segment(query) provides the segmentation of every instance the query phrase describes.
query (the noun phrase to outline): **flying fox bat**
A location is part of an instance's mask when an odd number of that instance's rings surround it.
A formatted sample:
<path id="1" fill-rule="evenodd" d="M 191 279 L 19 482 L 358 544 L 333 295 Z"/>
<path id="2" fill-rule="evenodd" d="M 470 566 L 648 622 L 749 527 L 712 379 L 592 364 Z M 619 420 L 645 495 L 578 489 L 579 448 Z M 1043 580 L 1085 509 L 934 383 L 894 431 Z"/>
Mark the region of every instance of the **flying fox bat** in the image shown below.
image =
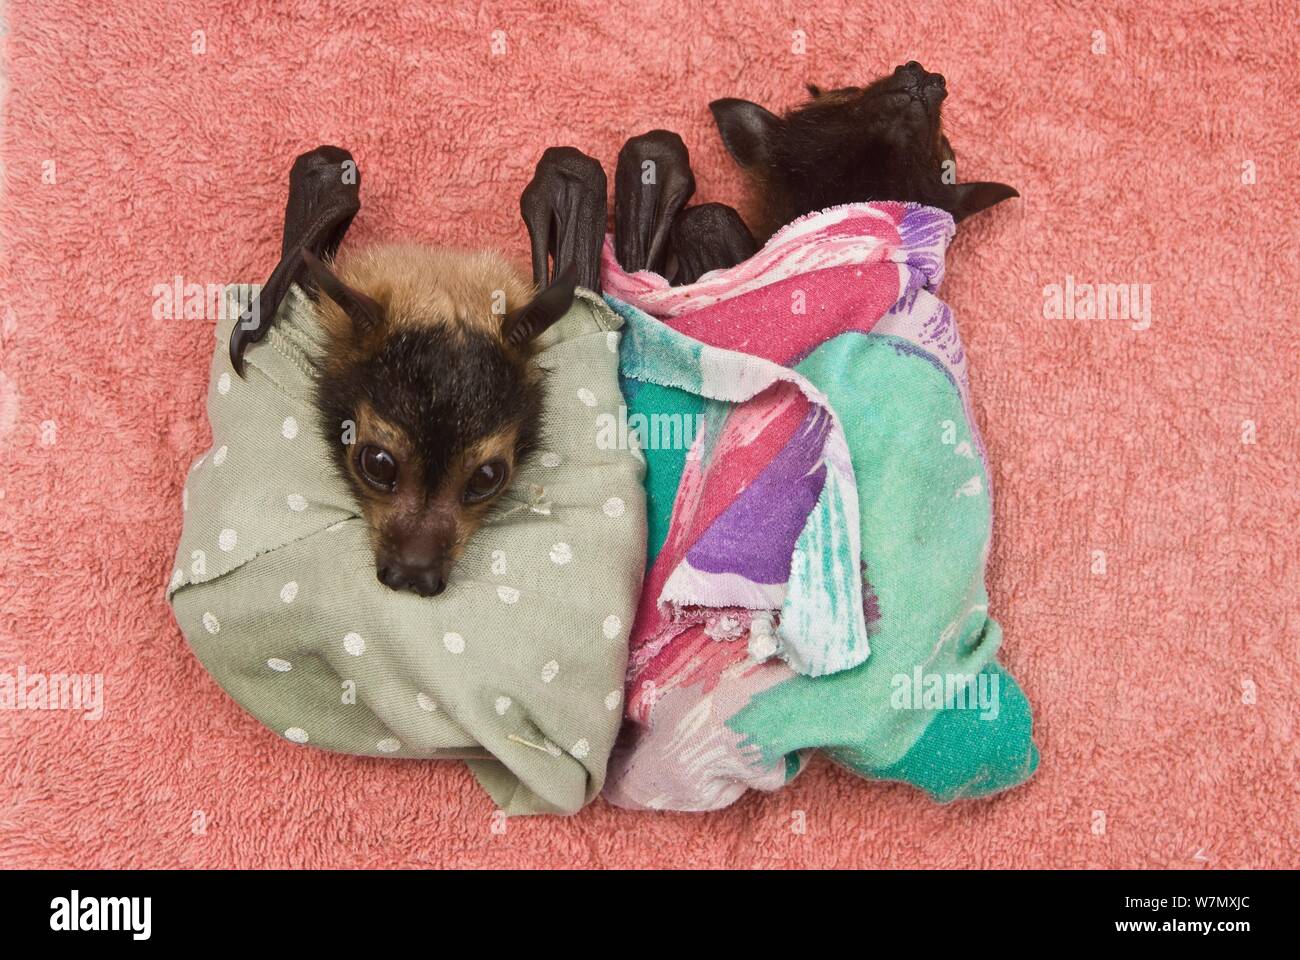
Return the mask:
<path id="1" fill-rule="evenodd" d="M 656 270 L 676 284 L 692 282 L 710 270 L 733 266 L 748 258 L 776 230 L 803 215 L 840 204 L 869 201 L 913 201 L 947 210 L 958 222 L 1018 193 L 1012 187 L 996 182 L 956 183 L 956 156 L 942 128 L 941 106 L 948 94 L 945 78 L 911 61 L 865 87 L 845 87 L 824 91 L 810 84 L 810 100 L 780 116 L 751 101 L 731 98 L 715 100 L 709 105 L 726 149 L 749 177 L 749 227 L 739 213 L 721 204 L 686 207 L 695 185 L 687 150 L 675 134 L 657 130 L 628 141 L 620 155 L 615 182 L 616 254 L 625 271 Z M 655 183 L 634 175 L 648 161 L 656 167 Z"/>
<path id="2" fill-rule="evenodd" d="M 229 345 L 232 366 L 243 376 L 245 352 L 266 335 L 292 283 L 306 291 L 325 339 L 316 379 L 317 426 L 331 450 L 337 472 L 351 490 L 370 529 L 378 579 L 391 588 L 431 596 L 441 593 L 466 542 L 485 520 L 537 443 L 545 386 L 534 360 L 537 338 L 571 307 L 577 282 L 599 290 L 599 248 L 605 220 L 604 184 L 596 196 L 566 179 L 564 162 L 581 164 L 581 154 L 547 158 L 520 203 L 536 238 L 555 255 L 556 271 L 536 287 L 498 253 L 453 251 L 410 244 L 386 244 L 338 253 L 346 231 L 359 210 L 360 173 L 347 150 L 324 145 L 297 158 L 290 172 L 281 258 L 246 318 L 234 326 Z"/>

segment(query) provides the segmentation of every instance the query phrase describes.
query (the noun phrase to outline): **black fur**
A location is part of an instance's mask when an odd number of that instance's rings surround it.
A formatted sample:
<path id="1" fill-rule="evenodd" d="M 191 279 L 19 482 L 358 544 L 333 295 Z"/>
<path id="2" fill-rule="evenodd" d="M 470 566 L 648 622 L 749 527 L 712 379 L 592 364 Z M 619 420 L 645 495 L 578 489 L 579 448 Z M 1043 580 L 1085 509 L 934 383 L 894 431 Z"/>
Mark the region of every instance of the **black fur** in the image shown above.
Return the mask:
<path id="1" fill-rule="evenodd" d="M 695 283 L 705 272 L 738 264 L 757 253 L 757 245 L 737 211 L 721 203 L 708 203 L 684 209 L 673 222 L 671 232 L 672 248 L 677 260 L 676 271 L 672 283 L 676 285 Z"/>
<path id="2" fill-rule="evenodd" d="M 825 92 L 810 87 L 814 99 L 780 117 L 749 101 L 728 99 L 710 104 L 725 145 L 739 164 L 754 173 L 764 206 L 762 230 L 767 234 L 804 214 L 847 203 L 870 201 L 912 201 L 946 210 L 959 220 L 1004 199 L 1019 195 L 1013 188 L 993 183 L 956 184 L 953 151 L 941 131 L 941 105 L 947 94 L 945 79 L 912 61 L 864 88 L 842 88 Z"/>
<path id="3" fill-rule="evenodd" d="M 318 382 L 316 403 L 320 414 L 320 427 L 336 458 L 336 465 L 356 491 L 357 483 L 345 463 L 355 450 L 342 442 L 345 421 L 355 422 L 361 405 L 367 401 L 376 414 L 405 433 L 423 467 L 425 489 L 435 491 L 454 459 L 464 449 L 513 425 L 518 425 L 517 463 L 537 445 L 544 387 L 526 374 L 525 360 L 508 355 L 498 340 L 482 332 L 433 327 L 401 331 L 385 338 L 379 350 L 371 358 L 347 366 L 340 372 L 324 371 Z"/>
<path id="4" fill-rule="evenodd" d="M 643 269 L 672 272 L 673 284 L 691 283 L 708 271 L 733 266 L 753 255 L 762 240 L 800 216 L 842 204 L 875 201 L 911 201 L 947 210 L 958 221 L 1019 193 L 1007 185 L 992 182 L 956 183 L 955 156 L 942 130 L 941 105 L 947 94 L 945 79 L 911 61 L 868 86 L 826 90 L 809 83 L 810 101 L 781 117 L 756 103 L 730 97 L 709 104 L 727 151 L 751 176 L 755 219 L 748 225 L 735 211 L 718 203 L 683 208 L 695 185 L 687 151 L 676 136 L 659 130 L 629 140 L 620 154 L 619 171 L 615 178 L 616 251 L 621 267 L 630 272 Z M 661 180 L 690 186 L 676 192 L 641 182 L 639 172 L 645 159 L 654 160 Z M 660 240 L 668 232 L 667 249 Z"/>

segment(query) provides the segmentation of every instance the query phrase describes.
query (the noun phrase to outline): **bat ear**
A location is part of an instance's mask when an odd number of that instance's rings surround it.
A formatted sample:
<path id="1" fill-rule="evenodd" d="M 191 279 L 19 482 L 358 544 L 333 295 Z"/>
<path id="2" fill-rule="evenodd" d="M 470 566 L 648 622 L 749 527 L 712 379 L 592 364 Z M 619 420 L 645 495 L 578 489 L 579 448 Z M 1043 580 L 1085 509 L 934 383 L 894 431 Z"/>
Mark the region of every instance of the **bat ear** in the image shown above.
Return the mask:
<path id="1" fill-rule="evenodd" d="M 382 325 L 383 309 L 379 303 L 367 295 L 348 286 L 339 279 L 332 270 L 311 251 L 305 247 L 299 252 L 308 272 L 318 291 L 336 303 L 351 320 L 355 331 L 359 333 L 367 333 Z"/>
<path id="2" fill-rule="evenodd" d="M 527 345 L 562 317 L 570 308 L 574 299 L 576 283 L 576 269 L 571 263 L 553 280 L 551 284 L 525 305 L 507 314 L 503 321 L 503 334 L 507 342 L 516 347 Z"/>
<path id="3" fill-rule="evenodd" d="M 820 97 L 822 93 L 821 89 L 817 84 L 811 83 L 806 84 L 806 88 L 810 96 L 815 99 Z"/>
<path id="4" fill-rule="evenodd" d="M 995 182 L 973 182 L 953 185 L 949 189 L 949 203 L 947 208 L 957 222 L 1007 199 L 1019 197 L 1018 191 L 1007 185 Z"/>
<path id="5" fill-rule="evenodd" d="M 766 163 L 768 156 L 768 146 L 771 136 L 781 123 L 780 118 L 756 103 L 733 98 L 725 98 L 711 102 L 709 107 L 717 123 L 722 140 L 728 151 L 740 166 L 748 168 Z"/>

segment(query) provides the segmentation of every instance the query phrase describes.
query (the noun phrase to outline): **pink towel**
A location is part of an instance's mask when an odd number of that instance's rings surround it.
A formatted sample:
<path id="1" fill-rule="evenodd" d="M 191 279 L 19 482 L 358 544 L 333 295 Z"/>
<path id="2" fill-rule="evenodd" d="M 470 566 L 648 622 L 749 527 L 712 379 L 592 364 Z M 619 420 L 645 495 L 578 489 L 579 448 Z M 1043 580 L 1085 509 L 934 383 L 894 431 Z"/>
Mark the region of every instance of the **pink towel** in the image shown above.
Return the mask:
<path id="1" fill-rule="evenodd" d="M 0 711 L 0 864 L 8 866 L 990 866 L 1259 867 L 1300 865 L 1296 772 L 1296 507 L 1300 268 L 1295 255 L 1296 36 L 1289 6 L 1137 3 L 1099 8 L 1008 0 L 968 5 L 755 4 L 742 16 L 710 18 L 683 0 L 376 7 L 143 0 L 129 4 L 10 0 L 6 9 L 0 230 L 0 672 L 103 674 L 104 717 L 89 723 L 72 711 Z M 739 94 L 777 109 L 801 100 L 804 83 L 858 84 L 912 57 L 945 74 L 952 93 L 945 108 L 963 179 L 1004 179 L 1024 197 L 963 224 L 951 251 L 944 297 L 960 318 L 999 497 L 988 586 L 1009 638 L 1007 664 L 1034 698 L 1043 771 L 1027 786 L 992 801 L 944 809 L 904 786 L 866 789 L 854 775 L 820 761 L 786 789 L 703 817 L 625 812 L 598 801 L 573 820 L 497 822 L 470 775 L 456 767 L 304 752 L 268 738 L 190 659 L 162 598 L 181 521 L 179 476 L 208 445 L 203 409 L 212 321 L 153 319 L 155 284 L 261 282 L 276 261 L 288 163 L 320 142 L 347 145 L 364 168 L 363 207 L 347 243 L 395 239 L 497 247 L 527 259 L 517 199 L 544 147 L 571 142 L 612 168 L 624 138 L 660 126 L 682 133 L 706 200 L 736 203 L 742 186 L 706 110 L 711 98 Z M 1151 284 L 1152 324 L 1044 317 L 1044 287 L 1074 282 Z"/>

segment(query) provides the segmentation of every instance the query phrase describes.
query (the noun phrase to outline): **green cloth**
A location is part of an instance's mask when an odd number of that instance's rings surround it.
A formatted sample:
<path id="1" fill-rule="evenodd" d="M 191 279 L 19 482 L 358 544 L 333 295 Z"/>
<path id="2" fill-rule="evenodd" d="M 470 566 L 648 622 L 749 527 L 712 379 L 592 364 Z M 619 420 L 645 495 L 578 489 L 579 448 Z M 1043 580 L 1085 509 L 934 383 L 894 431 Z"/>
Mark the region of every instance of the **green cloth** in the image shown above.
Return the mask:
<path id="1" fill-rule="evenodd" d="M 959 396 L 944 371 L 923 353 L 888 335 L 847 333 L 823 343 L 795 368 L 823 390 L 844 424 L 861 493 L 863 557 L 879 609 L 871 657 L 860 666 L 828 676 L 809 677 L 793 674 L 752 695 L 727 721 L 754 766 L 746 774 L 719 759 L 717 777 L 771 788 L 767 771 L 783 767 L 785 783 L 803 770 L 804 755 L 818 747 L 839 764 L 868 779 L 907 782 L 942 802 L 986 796 L 1022 784 L 1036 771 L 1040 755 L 1032 739 L 1032 707 L 1014 678 L 995 661 L 1002 629 L 989 615 L 982 580 L 970 575 L 983 567 L 992 507 L 987 474 L 973 448 L 975 441 Z M 649 564 L 653 565 L 667 531 L 686 450 L 648 451 Z M 626 380 L 630 416 L 698 411 L 702 402 L 689 392 Z M 970 704 L 990 694 L 997 709 L 938 709 L 925 706 L 925 684 L 931 676 L 975 678 L 967 693 Z M 979 475 L 978 496 L 954 497 L 954 490 L 965 489 L 973 471 Z M 922 673 L 919 697 L 910 681 L 919 667 Z M 936 604 L 935 595 L 951 598 L 948 604 Z"/>
<path id="2" fill-rule="evenodd" d="M 537 363 L 548 372 L 542 451 L 526 462 L 500 508 L 468 544 L 445 593 L 432 599 L 392 591 L 377 582 L 367 526 L 317 430 L 312 388 L 321 342 L 309 301 L 294 286 L 267 337 L 246 353 L 246 380 L 232 372 L 225 348 L 234 318 L 218 323 L 208 400 L 214 447 L 192 468 L 186 484 L 184 527 L 167 596 L 190 647 L 222 687 L 258 720 L 287 740 L 354 754 L 403 758 L 467 759 L 479 780 L 506 814 L 574 813 L 599 792 L 620 721 L 627 640 L 644 568 L 646 533 L 644 463 L 636 451 L 597 449 L 597 417 L 616 416 L 623 403 L 617 374 L 620 318 L 598 298 L 582 290 L 570 313 L 542 336 Z"/>
<path id="3" fill-rule="evenodd" d="M 994 658 L 1003 636 L 999 624 L 989 614 L 981 573 L 992 520 L 990 480 L 972 446 L 976 442 L 959 396 L 941 366 L 902 340 L 886 335 L 844 334 L 819 347 L 795 368 L 824 390 L 844 424 L 862 496 L 863 560 L 881 611 L 869 661 L 856 668 L 823 678 L 795 677 L 758 696 L 730 723 L 761 748 L 769 763 L 806 746 L 820 745 L 833 760 L 868 778 L 910 782 L 941 802 L 985 796 L 1023 783 L 1037 768 L 1039 754 L 1032 740 L 1032 713 L 1022 689 Z M 975 705 L 982 690 L 993 709 L 927 707 L 923 694 L 931 678 L 973 677 L 965 702 Z"/>

